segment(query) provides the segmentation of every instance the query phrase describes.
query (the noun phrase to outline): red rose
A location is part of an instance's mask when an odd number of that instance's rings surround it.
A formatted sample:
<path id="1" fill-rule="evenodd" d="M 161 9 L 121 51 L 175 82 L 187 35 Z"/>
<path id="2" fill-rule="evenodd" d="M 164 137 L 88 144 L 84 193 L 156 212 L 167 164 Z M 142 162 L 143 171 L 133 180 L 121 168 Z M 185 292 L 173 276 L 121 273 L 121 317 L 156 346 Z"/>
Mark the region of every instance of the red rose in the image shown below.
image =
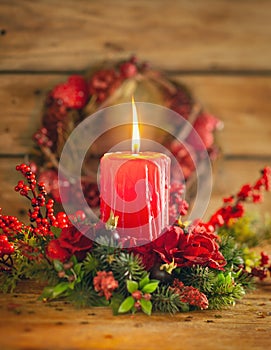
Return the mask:
<path id="1" fill-rule="evenodd" d="M 80 232 L 75 226 L 70 225 L 69 227 L 63 228 L 60 235 L 58 239 L 53 240 L 49 242 L 47 249 L 47 256 L 52 259 L 57 259 L 61 261 L 65 261 L 69 259 L 72 255 L 76 255 L 79 260 L 82 260 L 85 256 L 86 252 L 92 248 L 93 244 L 92 240 L 86 237 L 83 233 L 85 233 L 89 230 L 89 226 L 83 226 Z"/>
<path id="2" fill-rule="evenodd" d="M 174 262 L 179 267 L 198 265 L 206 266 L 217 269 L 222 270 L 226 264 L 226 260 L 219 251 L 219 247 L 216 241 L 216 235 L 211 232 L 208 232 L 204 226 L 196 225 L 198 226 L 191 227 L 186 231 L 177 226 L 172 226 L 166 229 L 166 231 L 158 238 L 153 243 L 153 248 L 160 256 L 163 261 L 170 264 L 174 258 Z"/>
<path id="3" fill-rule="evenodd" d="M 50 241 L 47 247 L 46 252 L 47 257 L 51 259 L 56 259 L 62 261 L 60 262 L 64 262 L 68 260 L 71 256 L 70 252 L 66 249 L 62 247 L 61 247 L 60 243 L 58 239 L 54 239 Z"/>
<path id="4" fill-rule="evenodd" d="M 75 254 L 80 260 L 85 257 L 85 253 L 91 249 L 93 245 L 93 241 L 88 238 L 84 235 L 89 229 L 91 227 L 87 226 L 82 226 L 81 230 L 80 231 L 74 226 L 70 226 L 66 228 L 63 228 L 59 237 L 59 240 L 61 247 L 66 248 L 71 254 L 71 255 Z"/>

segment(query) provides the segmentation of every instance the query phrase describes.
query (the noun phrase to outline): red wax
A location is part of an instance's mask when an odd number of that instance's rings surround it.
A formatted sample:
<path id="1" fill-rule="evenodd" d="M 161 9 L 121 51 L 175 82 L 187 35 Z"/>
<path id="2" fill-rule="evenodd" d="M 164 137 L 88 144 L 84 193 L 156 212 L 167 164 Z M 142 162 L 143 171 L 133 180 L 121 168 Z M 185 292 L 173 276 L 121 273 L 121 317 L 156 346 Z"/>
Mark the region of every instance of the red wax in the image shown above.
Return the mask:
<path id="1" fill-rule="evenodd" d="M 111 211 L 118 218 L 118 231 L 121 237 L 134 237 L 138 239 L 151 241 L 159 236 L 162 230 L 168 223 L 168 210 L 170 179 L 170 158 L 164 154 L 152 152 L 142 152 L 135 154 L 127 152 L 106 153 L 102 158 L 100 165 L 101 220 L 105 222 L 109 219 Z"/>

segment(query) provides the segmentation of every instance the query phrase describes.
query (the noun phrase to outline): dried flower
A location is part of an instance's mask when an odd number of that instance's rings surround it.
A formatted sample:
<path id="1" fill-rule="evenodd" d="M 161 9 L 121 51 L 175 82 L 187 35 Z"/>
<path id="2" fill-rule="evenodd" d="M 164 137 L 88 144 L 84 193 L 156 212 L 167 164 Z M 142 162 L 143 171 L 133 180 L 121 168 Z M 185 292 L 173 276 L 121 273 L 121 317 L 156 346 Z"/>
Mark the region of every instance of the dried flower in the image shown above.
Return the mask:
<path id="1" fill-rule="evenodd" d="M 117 287 L 118 289 L 118 281 L 115 280 L 112 271 L 108 272 L 104 271 L 98 271 L 96 276 L 94 277 L 93 282 L 95 291 L 100 293 L 98 294 L 101 296 L 105 296 L 106 300 L 110 299 L 112 295 L 112 293 Z"/>

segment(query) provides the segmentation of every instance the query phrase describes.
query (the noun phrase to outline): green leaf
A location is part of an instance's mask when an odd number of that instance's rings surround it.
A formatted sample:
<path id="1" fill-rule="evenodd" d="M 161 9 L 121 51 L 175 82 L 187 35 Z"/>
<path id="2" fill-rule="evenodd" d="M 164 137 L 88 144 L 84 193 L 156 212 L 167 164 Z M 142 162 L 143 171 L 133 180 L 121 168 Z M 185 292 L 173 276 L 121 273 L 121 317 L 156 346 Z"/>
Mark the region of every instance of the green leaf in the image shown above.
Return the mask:
<path id="1" fill-rule="evenodd" d="M 70 288 L 70 283 L 68 282 L 62 282 L 58 284 L 53 288 L 53 292 L 51 298 L 56 298 L 66 291 Z"/>
<path id="2" fill-rule="evenodd" d="M 225 278 L 225 282 L 227 285 L 231 285 L 232 283 L 232 277 L 230 272 L 229 274 L 227 274 Z"/>
<path id="3" fill-rule="evenodd" d="M 75 255 L 73 255 L 70 260 L 72 260 L 70 261 L 74 264 L 72 265 L 76 265 L 78 262 L 78 261 Z"/>
<path id="4" fill-rule="evenodd" d="M 86 274 L 89 274 L 96 271 L 97 269 L 98 263 L 97 259 L 96 259 L 89 253 L 87 253 L 87 255 L 83 262 L 83 267 Z"/>
<path id="5" fill-rule="evenodd" d="M 152 308 L 152 304 L 151 301 L 143 299 L 141 299 L 140 302 L 142 310 L 145 314 L 150 315 L 151 315 Z"/>
<path id="6" fill-rule="evenodd" d="M 191 309 L 190 308 L 188 303 L 184 303 L 180 302 L 179 308 L 180 308 L 182 312 L 187 312 Z"/>
<path id="7" fill-rule="evenodd" d="M 54 267 L 57 272 L 63 271 L 63 265 L 61 261 L 57 260 L 53 260 Z"/>
<path id="8" fill-rule="evenodd" d="M 128 292 L 131 293 L 132 293 L 137 290 L 138 290 L 138 283 L 135 281 L 127 280 L 126 283 Z"/>
<path id="9" fill-rule="evenodd" d="M 159 283 L 159 281 L 153 280 L 152 281 L 144 286 L 142 290 L 143 293 L 150 293 L 154 292 L 157 288 Z"/>
<path id="10" fill-rule="evenodd" d="M 50 229 L 53 234 L 54 234 L 55 238 L 58 238 L 59 237 L 62 230 L 62 229 L 57 227 L 51 226 Z"/>
<path id="11" fill-rule="evenodd" d="M 141 289 L 147 284 L 150 282 L 150 281 L 148 273 L 144 278 L 140 280 L 139 285 L 140 289 Z"/>
<path id="12" fill-rule="evenodd" d="M 118 313 L 119 308 L 123 300 L 123 295 L 119 294 L 113 294 L 113 295 L 110 302 L 110 306 L 112 309 L 113 314 L 115 317 Z"/>
<path id="13" fill-rule="evenodd" d="M 38 299 L 40 300 L 45 299 L 50 299 L 52 297 L 53 293 L 54 287 L 45 287 L 42 292 L 42 293 L 39 297 Z"/>
<path id="14" fill-rule="evenodd" d="M 82 263 L 77 263 L 73 268 L 73 269 L 77 276 L 78 274 L 79 276 L 80 271 L 81 273 Z"/>
<path id="15" fill-rule="evenodd" d="M 131 296 L 130 296 L 126 298 L 121 304 L 118 310 L 118 313 L 125 313 L 131 310 L 134 305 L 134 301 L 135 302 L 133 297 Z"/>
<path id="16" fill-rule="evenodd" d="M 219 284 L 223 284 L 225 281 L 225 277 L 223 273 L 221 271 L 217 276 L 217 280 Z"/>

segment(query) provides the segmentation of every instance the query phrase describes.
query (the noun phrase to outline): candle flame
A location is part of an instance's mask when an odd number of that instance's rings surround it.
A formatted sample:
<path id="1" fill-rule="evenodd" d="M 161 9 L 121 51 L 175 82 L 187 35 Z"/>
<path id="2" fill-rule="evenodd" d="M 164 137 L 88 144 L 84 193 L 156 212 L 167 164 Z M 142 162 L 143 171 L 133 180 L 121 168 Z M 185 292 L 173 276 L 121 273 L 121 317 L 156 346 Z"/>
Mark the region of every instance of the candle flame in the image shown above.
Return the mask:
<path id="1" fill-rule="evenodd" d="M 134 98 L 132 95 L 132 104 L 133 122 L 132 141 L 132 152 L 134 153 L 138 153 L 140 148 L 140 136 L 139 129 L 137 112 L 135 103 Z"/>

